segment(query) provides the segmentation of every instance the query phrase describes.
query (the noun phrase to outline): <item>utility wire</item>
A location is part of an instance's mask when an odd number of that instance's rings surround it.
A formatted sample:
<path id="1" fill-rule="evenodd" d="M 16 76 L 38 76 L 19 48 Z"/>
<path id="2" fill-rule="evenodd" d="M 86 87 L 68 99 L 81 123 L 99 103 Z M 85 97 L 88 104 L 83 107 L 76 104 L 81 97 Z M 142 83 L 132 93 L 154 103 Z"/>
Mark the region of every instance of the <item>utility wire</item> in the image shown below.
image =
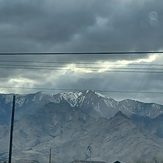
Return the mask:
<path id="1" fill-rule="evenodd" d="M 122 71 L 114 70 L 105 70 L 102 72 L 99 71 L 101 70 L 95 70 L 91 69 L 93 70 L 89 70 L 90 72 L 105 73 L 111 73 L 115 72 L 122 73 L 163 73 L 163 72 L 159 71 L 126 71 L 124 70 L 125 71 L 120 70 Z M 15 68 L 18 69 L 25 69 L 36 70 L 40 70 L 49 71 L 50 70 L 51 71 L 58 70 L 56 71 L 63 70 L 61 71 L 65 70 L 69 70 L 73 71 L 73 69 L 67 68 L 62 68 L 48 69 L 42 68 L 36 67 L 38 68 L 25 67 L 27 68 L 23 67 L 25 68 L 21 67 L 23 68 Z M 1 68 L 5 68 L 12 69 L 16 67 L 0 67 Z"/>
<path id="2" fill-rule="evenodd" d="M 53 68 L 43 67 L 25 67 L 21 66 L 23 67 L 13 66 L 0 66 L 0 69 L 25 69 L 38 70 L 51 71 L 58 70 L 56 71 L 63 70 L 61 71 L 66 70 L 72 70 L 70 71 L 81 69 L 79 68 L 87 69 L 85 68 L 91 69 L 88 71 L 92 72 L 105 73 L 110 73 L 114 72 L 123 73 L 131 72 L 138 73 L 163 73 L 162 69 L 152 69 L 136 68 L 110 68 L 110 70 L 108 69 L 102 68 L 82 67 L 76 67 L 72 68 L 60 67 L 57 66 Z M 101 71 L 103 72 L 100 72 Z"/>
<path id="3" fill-rule="evenodd" d="M 83 91 L 83 89 L 74 89 L 70 88 L 68 89 L 64 88 L 60 88 L 56 89 L 57 88 L 40 87 L 32 87 L 34 88 L 26 87 L 4 87 L 0 86 L 1 90 L 2 88 L 7 89 L 19 89 L 34 90 L 40 90 L 55 91 L 73 91 L 71 92 L 76 91 Z M 163 92 L 161 91 L 152 91 L 154 92 L 150 91 L 135 91 L 119 90 L 114 91 L 116 90 L 105 90 L 95 89 L 93 90 L 97 92 L 110 93 L 108 92 L 113 93 L 128 93 L 135 94 L 139 93 L 144 94 L 163 94 Z"/>
<path id="4" fill-rule="evenodd" d="M 85 68 L 92 69 L 89 71 L 93 72 L 100 73 L 99 71 L 104 69 L 106 68 L 101 67 L 97 67 L 97 63 L 95 62 L 72 62 L 74 61 L 66 62 L 62 61 L 64 62 L 52 61 L 54 62 L 49 61 L 45 62 L 46 61 L 20 61 L 4 60 L 0 60 L 0 62 L 4 62 L 0 64 L 0 69 L 21 69 L 42 70 L 71 70 L 81 68 Z M 78 53 L 80 52 L 74 53 L 49 53 L 45 52 L 47 53 L 0 53 L 0 55 L 6 55 L 10 56 L 15 55 L 43 55 L 81 55 L 79 54 L 86 55 L 95 55 L 124 56 L 130 56 L 145 54 L 163 54 L 163 52 L 101 52 L 95 53 L 91 52 L 85 53 Z M 158 73 L 162 74 L 163 73 L 163 69 L 159 68 L 135 67 L 126 67 L 124 68 L 108 68 L 111 70 L 106 70 L 102 73 L 108 73 L 106 72 L 113 73 L 111 72 L 126 73 L 150 73 L 155 74 L 153 73 Z M 71 89 L 73 88 L 67 89 L 62 88 L 60 89 L 50 88 L 36 87 L 32 88 L 28 87 L 8 87 L 0 86 L 1 89 L 19 89 L 34 90 L 38 90 L 59 91 L 82 91 L 79 89 Z M 122 93 L 135 94 L 139 93 L 144 94 L 163 94 L 163 92 L 161 91 L 154 91 L 156 92 L 148 91 L 138 91 L 118 90 L 94 90 L 98 92 L 111 93 Z M 134 63 L 130 64 L 129 62 L 128 66 L 163 66 L 163 64 L 159 64 L 139 63 Z M 77 64 L 78 67 L 70 68 L 66 68 L 62 65 L 65 64 Z M 39 64 L 56 64 L 54 65 L 41 65 Z M 110 65 L 122 65 L 120 64 L 114 64 L 114 63 Z M 91 65 L 96 65 L 96 67 L 90 66 Z M 39 65 L 32 65 L 38 63 Z M 14 64 L 8 64 L 13 62 Z M 87 66 L 82 66 L 81 64 L 85 65 Z M 30 63 L 28 64 L 23 64 L 25 63 Z M 7 63 L 7 64 L 3 64 L 3 63 Z M 16 63 L 18 63 L 20 64 L 15 64 Z"/>
<path id="5" fill-rule="evenodd" d="M 32 63 L 39 64 L 58 64 L 56 65 L 61 64 L 78 64 L 76 65 L 80 64 L 78 65 L 83 64 L 85 64 L 88 65 L 86 64 L 90 65 L 88 64 L 93 65 L 91 64 L 96 65 L 99 63 L 95 62 L 83 62 L 69 61 L 70 62 L 66 61 L 55 61 L 57 62 L 53 61 L 54 62 L 49 61 L 45 62 L 46 61 L 35 61 L 27 60 L 29 61 L 19 60 L 20 61 L 14 60 L 0 60 L 0 62 L 5 63 L 24 63 L 22 64 L 27 63 L 34 64 Z M 129 63 L 126 65 L 134 65 L 138 66 L 136 65 L 151 66 L 163 66 L 163 64 L 159 64 L 145 63 Z M 110 65 L 122 65 L 124 64 L 113 63 Z M 103 61 L 98 64 L 100 64 L 105 63 L 103 62 L 107 62 L 103 60 Z"/>
<path id="6" fill-rule="evenodd" d="M 6 56 L 10 56 L 14 55 L 12 56 L 25 55 L 82 55 L 80 54 L 85 55 L 115 55 L 113 56 L 118 55 L 127 55 L 134 54 L 138 55 L 145 54 L 163 54 L 163 52 L 161 51 L 141 51 L 135 52 L 137 51 L 127 52 L 113 52 L 107 51 L 109 52 L 104 52 L 100 51 L 102 52 L 0 52 L 0 55 Z"/>
<path id="7" fill-rule="evenodd" d="M 12 65 L 0 64 L 0 68 L 8 68 L 6 67 L 11 68 L 9 67 L 16 68 L 27 68 L 25 67 L 29 68 L 27 67 L 34 68 L 46 68 L 44 69 L 48 68 L 46 69 L 51 68 L 66 68 L 62 65 L 58 66 L 60 65 L 23 65 L 25 64 L 21 65 L 19 65 L 15 64 L 17 65 Z M 115 69 L 122 70 L 120 69 L 130 70 L 134 69 L 135 71 L 135 69 L 140 70 L 152 70 L 156 71 L 155 70 L 159 71 L 163 71 L 163 69 L 156 68 L 152 67 L 152 68 L 147 67 L 149 68 L 144 67 L 140 68 L 142 67 L 120 67 L 122 68 L 114 67 L 112 68 L 111 66 L 110 68 L 106 68 L 110 70 Z M 97 66 L 96 67 L 92 66 L 81 66 L 81 65 L 78 67 L 73 67 L 76 68 L 85 68 L 96 69 L 100 70 L 98 69 L 106 69 L 105 67 Z M 68 69 L 70 69 L 69 67 Z"/>

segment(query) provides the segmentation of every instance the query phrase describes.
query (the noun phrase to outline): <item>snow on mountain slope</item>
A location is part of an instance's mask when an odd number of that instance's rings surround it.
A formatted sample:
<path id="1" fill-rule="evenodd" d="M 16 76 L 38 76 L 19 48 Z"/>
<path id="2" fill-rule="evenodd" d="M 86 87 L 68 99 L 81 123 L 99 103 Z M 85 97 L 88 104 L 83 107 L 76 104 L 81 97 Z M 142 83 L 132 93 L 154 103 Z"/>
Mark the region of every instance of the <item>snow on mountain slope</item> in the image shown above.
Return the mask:
<path id="1" fill-rule="evenodd" d="M 16 95 L 16 103 L 17 117 L 21 117 L 22 114 L 31 114 L 36 111 L 39 107 L 41 107 L 50 102 L 59 103 L 63 101 L 67 102 L 72 107 L 78 107 L 89 114 L 92 114 L 92 116 L 99 117 L 105 117 L 109 118 L 113 116 L 116 112 L 120 110 L 127 115 L 130 116 L 133 114 L 150 117 L 150 118 L 154 118 L 163 113 L 163 105 L 161 105 L 150 103 L 145 103 L 137 101 L 131 100 L 124 100 L 119 102 L 111 98 L 109 98 L 94 91 L 90 90 L 84 90 L 86 91 L 66 92 L 60 93 L 52 95 L 47 93 L 39 92 L 34 94 L 22 95 Z M 7 113 L 10 109 L 12 104 L 12 95 L 6 95 L 2 94 L 4 95 L 0 95 L 0 116 L 3 115 L 3 120 L 6 116 L 7 119 Z"/>
<path id="2" fill-rule="evenodd" d="M 132 114 L 136 114 L 140 116 L 144 116 L 152 118 L 154 118 L 163 113 L 163 105 L 161 105 L 153 103 L 145 103 L 133 100 L 127 99 L 128 100 L 124 100 L 119 102 L 119 106 L 120 110 L 124 110 L 131 113 Z"/>
<path id="3" fill-rule="evenodd" d="M 55 100 L 55 102 L 59 102 L 58 103 L 63 100 L 67 101 L 71 106 L 76 106 L 81 108 L 85 110 L 86 111 L 91 110 L 94 112 L 94 116 L 108 117 L 109 118 L 114 115 L 117 111 L 121 110 L 121 111 L 129 116 L 133 115 L 131 114 L 136 114 L 142 116 L 146 116 L 152 118 L 154 118 L 163 113 L 163 105 L 161 105 L 153 103 L 145 103 L 133 100 L 128 99 L 120 101 L 117 101 L 113 99 L 91 90 L 84 90 L 86 91 L 68 92 L 60 93 L 53 96 Z"/>
<path id="4" fill-rule="evenodd" d="M 15 118 L 18 119 L 22 117 L 22 116 L 27 114 L 31 114 L 36 111 L 39 107 L 41 107 L 46 104 L 52 101 L 53 101 L 53 96 L 49 94 L 41 92 L 37 92 L 39 93 L 23 95 L 16 94 L 16 111 Z M 9 94 L 0 94 L 0 119 L 4 119 L 8 121 L 9 121 L 10 117 L 13 97 L 13 95 Z"/>
<path id="5" fill-rule="evenodd" d="M 78 106 L 78 107 L 83 105 L 85 103 L 89 104 L 93 104 L 99 102 L 97 101 L 102 99 L 107 101 L 108 102 L 106 102 L 108 106 L 112 106 L 113 107 L 115 106 L 114 103 L 116 104 L 117 103 L 116 101 L 101 94 L 91 90 L 85 90 L 85 91 L 69 92 L 65 92 L 57 94 L 53 96 L 55 100 L 56 99 L 57 99 L 56 102 L 60 102 L 63 99 L 68 102 L 72 106 Z M 109 103 L 108 99 L 109 100 L 111 101 Z"/>
<path id="6" fill-rule="evenodd" d="M 55 100 L 56 99 L 57 99 L 56 102 L 58 102 L 58 103 L 63 100 L 68 102 L 72 107 L 76 106 L 80 108 L 85 112 L 95 117 L 108 117 L 108 118 L 112 116 L 118 111 L 117 106 L 118 102 L 111 98 L 109 98 L 94 91 L 90 90 L 84 90 L 86 91 L 70 92 L 60 93 L 53 96 Z"/>

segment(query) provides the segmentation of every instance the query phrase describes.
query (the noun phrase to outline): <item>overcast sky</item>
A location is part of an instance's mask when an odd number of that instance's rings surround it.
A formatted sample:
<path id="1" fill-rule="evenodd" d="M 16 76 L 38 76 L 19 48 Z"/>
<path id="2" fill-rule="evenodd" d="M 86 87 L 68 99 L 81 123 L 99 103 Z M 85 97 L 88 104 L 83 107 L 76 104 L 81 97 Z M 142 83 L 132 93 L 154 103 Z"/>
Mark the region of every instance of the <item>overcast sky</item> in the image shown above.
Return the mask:
<path id="1" fill-rule="evenodd" d="M 163 1 L 161 0 L 68 0 L 0 0 L 0 52 L 91 52 L 147 51 L 163 51 Z M 51 56 L 43 55 L 39 56 L 25 55 L 14 56 L 0 55 L 0 93 L 27 93 L 41 91 L 41 89 L 32 89 L 33 88 L 66 89 L 87 89 L 111 91 L 121 91 L 119 92 L 100 92 L 118 100 L 130 98 L 147 102 L 154 102 L 163 104 L 162 98 L 163 94 L 158 92 L 163 92 L 163 54 L 152 54 L 110 55 L 65 55 Z M 57 92 L 54 90 L 44 90 L 52 93 Z M 15 87 L 27 87 L 31 89 L 14 88 Z M 140 93 L 128 93 L 122 91 L 131 91 Z M 41 67 L 38 69 L 28 69 L 37 66 Z M 144 71 L 142 72 L 125 72 L 127 71 Z M 56 68 L 64 68 L 64 70 L 57 70 Z M 156 92 L 154 93 L 141 93 L 142 92 Z M 16 64 L 18 66 L 13 68 Z"/>

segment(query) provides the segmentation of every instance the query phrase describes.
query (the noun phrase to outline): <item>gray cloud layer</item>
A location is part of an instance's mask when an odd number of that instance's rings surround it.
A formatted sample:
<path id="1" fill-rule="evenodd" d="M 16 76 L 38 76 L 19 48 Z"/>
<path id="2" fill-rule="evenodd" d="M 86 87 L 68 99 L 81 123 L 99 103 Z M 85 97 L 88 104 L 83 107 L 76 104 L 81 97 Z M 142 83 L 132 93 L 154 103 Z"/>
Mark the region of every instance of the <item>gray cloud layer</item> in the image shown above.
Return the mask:
<path id="1" fill-rule="evenodd" d="M 158 50 L 162 49 L 163 34 L 162 30 L 163 22 L 163 12 L 162 10 L 163 2 L 160 0 L 156 2 L 151 0 L 138 1 L 128 0 L 101 0 L 103 1 L 95 0 L 77 0 L 62 1 L 56 0 L 55 1 L 49 0 L 44 1 L 42 0 L 17 0 L 13 1 L 9 0 L 0 0 L 0 35 L 1 51 L 76 51 L 114 51 L 143 50 L 147 51 L 154 50 Z"/>

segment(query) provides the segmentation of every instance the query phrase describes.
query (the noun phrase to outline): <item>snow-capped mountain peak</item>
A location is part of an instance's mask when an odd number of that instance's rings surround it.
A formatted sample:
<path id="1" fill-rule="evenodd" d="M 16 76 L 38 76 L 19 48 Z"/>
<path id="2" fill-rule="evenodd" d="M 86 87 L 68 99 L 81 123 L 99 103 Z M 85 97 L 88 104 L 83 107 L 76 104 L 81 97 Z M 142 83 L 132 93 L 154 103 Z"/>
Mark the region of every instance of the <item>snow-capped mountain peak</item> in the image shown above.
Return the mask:
<path id="1" fill-rule="evenodd" d="M 32 94 L 20 95 L 16 95 L 16 108 L 33 108 L 33 107 L 38 108 L 50 102 L 56 103 L 60 104 L 59 103 L 63 101 L 67 103 L 72 107 L 77 107 L 81 108 L 84 112 L 88 112 L 93 114 L 97 116 L 106 117 L 108 118 L 114 115 L 116 112 L 121 111 L 127 115 L 128 116 L 132 115 L 133 114 L 154 118 L 158 116 L 163 113 L 163 106 L 161 105 L 150 103 L 145 103 L 129 99 L 120 101 L 119 102 L 113 99 L 92 90 L 82 90 L 84 91 L 64 92 L 63 92 L 55 94 L 51 94 L 43 92 L 39 92 Z M 0 95 L 0 105 L 4 105 L 8 104 L 8 107 L 11 107 L 13 94 L 12 96 L 12 94 L 7 95 L 4 94 Z M 28 109 L 28 112 L 32 112 L 36 110 L 31 109 Z M 27 112 L 23 109 L 22 112 Z"/>

